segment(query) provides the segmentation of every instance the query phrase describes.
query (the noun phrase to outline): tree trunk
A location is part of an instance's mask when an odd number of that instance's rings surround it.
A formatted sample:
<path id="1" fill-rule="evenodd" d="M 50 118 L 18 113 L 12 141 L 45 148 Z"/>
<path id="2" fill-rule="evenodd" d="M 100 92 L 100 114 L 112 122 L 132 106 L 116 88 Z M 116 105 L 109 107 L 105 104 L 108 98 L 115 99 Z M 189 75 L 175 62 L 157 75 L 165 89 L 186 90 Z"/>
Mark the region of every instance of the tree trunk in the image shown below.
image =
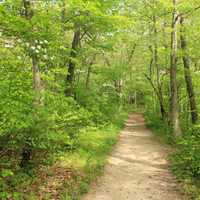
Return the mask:
<path id="1" fill-rule="evenodd" d="M 86 81 L 86 88 L 89 89 L 90 77 L 92 66 L 90 64 L 88 67 Z"/>
<path id="2" fill-rule="evenodd" d="M 66 11 L 66 5 L 65 0 L 62 1 L 62 5 L 61 8 L 62 6 L 61 11 L 61 23 L 63 35 L 65 35 L 65 25 Z"/>
<path id="3" fill-rule="evenodd" d="M 153 82 L 153 80 L 149 76 L 145 74 L 145 76 L 150 83 L 158 100 L 159 102 L 160 110 L 162 119 L 164 120 L 166 116 L 166 111 L 165 110 L 163 98 L 160 94 L 158 89 Z"/>
<path id="4" fill-rule="evenodd" d="M 157 40 L 158 34 L 156 25 L 157 21 L 156 22 L 156 18 L 154 15 L 153 19 L 154 23 L 154 38 L 155 36 L 154 45 L 154 50 L 153 55 L 154 53 L 153 57 L 154 63 L 156 70 L 156 76 L 157 90 L 157 94 L 159 102 L 160 108 L 161 117 L 164 121 L 166 117 L 166 112 L 164 106 L 164 101 L 163 97 L 162 88 L 160 81 L 160 68 L 158 62 L 158 44 Z"/>
<path id="5" fill-rule="evenodd" d="M 135 90 L 134 97 L 135 110 L 136 108 L 137 110 L 137 90 Z"/>
<path id="6" fill-rule="evenodd" d="M 78 46 L 80 42 L 80 33 L 81 35 L 80 29 L 77 29 L 74 33 L 72 44 L 72 50 L 71 48 L 70 58 L 68 66 L 68 71 L 66 79 L 67 83 L 67 87 L 65 92 L 66 96 L 71 96 L 75 95 L 73 93 L 73 88 L 75 72 L 75 68 L 76 64 L 74 60 L 77 56 L 77 54 Z"/>
<path id="7" fill-rule="evenodd" d="M 23 0 L 23 10 L 22 8 L 23 12 L 22 10 L 22 16 L 23 16 L 28 20 L 30 20 L 33 16 L 33 11 L 31 5 L 31 0 Z"/>
<path id="8" fill-rule="evenodd" d="M 42 89 L 41 77 L 40 73 L 38 60 L 36 56 L 33 55 L 32 58 L 32 65 L 33 81 L 33 87 L 35 91 L 36 95 L 35 101 L 35 105 L 38 106 L 43 104 L 42 95 L 42 91 L 43 87 Z"/>
<path id="9" fill-rule="evenodd" d="M 181 34 L 180 38 L 182 51 L 183 55 L 182 57 L 184 66 L 184 71 L 185 79 L 187 90 L 189 100 L 191 116 L 192 123 L 194 124 L 197 122 L 198 118 L 198 114 L 197 109 L 195 95 L 193 87 L 193 83 L 190 71 L 190 61 L 189 56 L 187 52 L 187 43 L 185 35 L 184 21 L 184 17 L 182 15 L 180 19 L 181 29 Z"/>
<path id="10" fill-rule="evenodd" d="M 177 39 L 178 27 L 178 21 L 179 17 L 178 16 L 177 5 L 178 1 L 177 0 L 173 0 L 173 7 L 174 5 L 173 14 L 172 24 L 171 41 L 171 49 L 170 76 L 170 85 L 171 93 L 170 112 L 171 110 L 170 116 L 170 120 L 172 128 L 173 133 L 175 137 L 179 137 L 182 135 L 181 131 L 179 115 L 178 95 L 177 82 L 177 55 L 178 43 Z"/>
<path id="11" fill-rule="evenodd" d="M 39 64 L 38 60 L 37 55 L 31 55 L 32 65 L 33 86 L 33 88 L 36 94 L 36 98 L 35 99 L 34 104 L 36 107 L 36 108 L 42 104 L 42 98 L 41 93 L 42 89 L 41 78 L 39 68 Z M 26 138 L 25 145 L 24 143 L 24 147 L 22 150 L 22 155 L 21 153 L 22 158 L 21 160 L 20 167 L 25 168 L 27 167 L 31 158 L 32 152 L 32 148 L 29 144 L 29 138 Z M 30 21 L 32 18 L 34 13 L 32 9 L 31 2 L 30 0 L 23 0 L 23 7 L 24 13 L 22 13 L 22 17 L 23 15 L 27 21 L 28 20 Z M 31 42 L 30 41 L 30 46 L 33 45 L 34 41 L 31 45 Z"/>
<path id="12" fill-rule="evenodd" d="M 20 163 L 20 167 L 23 168 L 27 168 L 29 163 L 31 159 L 32 152 L 32 148 L 29 147 L 29 145 L 25 145 L 25 146 L 22 151 L 22 158 Z"/>
<path id="13" fill-rule="evenodd" d="M 95 54 L 89 63 L 88 70 L 87 71 L 86 84 L 86 88 L 89 89 L 90 78 L 92 69 L 92 66 L 95 61 L 96 57 L 96 56 Z"/>

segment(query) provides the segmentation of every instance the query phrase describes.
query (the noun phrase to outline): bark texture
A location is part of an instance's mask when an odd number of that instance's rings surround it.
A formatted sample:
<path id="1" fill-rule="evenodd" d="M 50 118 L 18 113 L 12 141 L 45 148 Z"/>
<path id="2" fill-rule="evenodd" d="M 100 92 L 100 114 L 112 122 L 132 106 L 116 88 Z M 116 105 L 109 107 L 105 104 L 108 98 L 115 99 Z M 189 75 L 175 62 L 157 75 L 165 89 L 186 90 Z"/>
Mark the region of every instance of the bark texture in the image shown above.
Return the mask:
<path id="1" fill-rule="evenodd" d="M 173 0 L 173 5 L 174 7 L 173 12 L 172 23 L 171 42 L 171 51 L 170 70 L 170 85 L 171 91 L 170 112 L 171 110 L 170 116 L 170 120 L 174 136 L 176 137 L 180 137 L 182 134 L 180 125 L 179 112 L 178 96 L 177 79 L 177 59 L 178 39 L 178 20 L 179 22 L 178 12 L 177 8 L 178 0 Z"/>
<path id="2" fill-rule="evenodd" d="M 190 60 L 189 56 L 187 52 L 187 43 L 185 33 L 184 21 L 184 17 L 182 15 L 180 19 L 181 29 L 181 33 L 180 37 L 181 45 L 183 56 L 182 56 L 184 67 L 184 72 L 186 85 L 189 101 L 191 116 L 191 120 L 194 125 L 197 122 L 198 118 L 197 106 L 196 102 L 194 89 L 193 87 L 193 83 L 190 70 Z"/>
<path id="3" fill-rule="evenodd" d="M 154 65 L 156 69 L 156 79 L 157 87 L 157 91 L 156 93 L 159 101 L 160 109 L 161 116 L 163 120 L 166 118 L 166 113 L 164 105 L 164 101 L 162 89 L 160 78 L 160 69 L 159 65 L 158 61 L 159 63 L 158 50 L 158 44 L 157 37 L 158 39 L 157 32 L 158 34 L 157 28 L 157 24 L 156 26 L 157 21 L 155 16 L 153 17 L 154 25 L 154 34 L 155 38 L 154 45 L 154 51 L 153 55 L 154 54 L 153 58 L 154 62 Z"/>
<path id="4" fill-rule="evenodd" d="M 67 71 L 68 73 L 67 72 L 66 82 L 67 80 L 66 96 L 71 96 L 75 95 L 73 93 L 73 89 L 75 74 L 75 68 L 76 66 L 75 59 L 77 56 L 77 52 L 80 41 L 81 32 L 79 28 L 76 30 L 75 30 L 72 43 L 72 47 L 70 55 L 70 58 Z"/>

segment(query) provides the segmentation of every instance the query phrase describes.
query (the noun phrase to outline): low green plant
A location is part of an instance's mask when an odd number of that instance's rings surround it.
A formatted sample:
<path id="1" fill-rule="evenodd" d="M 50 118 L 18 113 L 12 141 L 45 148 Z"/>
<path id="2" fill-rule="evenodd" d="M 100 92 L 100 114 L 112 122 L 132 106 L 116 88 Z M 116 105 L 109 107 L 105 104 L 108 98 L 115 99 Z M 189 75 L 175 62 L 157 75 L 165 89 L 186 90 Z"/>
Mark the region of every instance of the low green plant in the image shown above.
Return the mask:
<path id="1" fill-rule="evenodd" d="M 91 127 L 83 129 L 79 135 L 78 140 L 79 147 L 73 153 L 69 155 L 63 156 L 62 160 L 67 166 L 71 166 L 72 168 L 77 170 L 77 174 L 76 171 L 72 181 L 67 183 L 66 189 L 63 193 L 62 198 L 64 200 L 72 200 L 75 196 L 75 199 L 79 199 L 85 193 L 89 190 L 91 182 L 95 180 L 101 174 L 106 163 L 106 158 L 113 146 L 116 142 L 119 131 L 122 127 L 124 120 L 127 116 L 127 112 L 118 113 L 118 120 L 117 117 L 115 123 L 107 125 L 103 127 L 99 128 Z"/>
<path id="2" fill-rule="evenodd" d="M 200 144 L 199 140 L 196 136 L 192 135 L 188 135 L 190 136 L 185 136 L 183 139 L 179 140 L 177 146 L 177 150 L 175 154 L 173 155 L 172 160 L 172 168 L 175 173 L 178 177 L 187 178 L 199 178 L 200 176 Z"/>

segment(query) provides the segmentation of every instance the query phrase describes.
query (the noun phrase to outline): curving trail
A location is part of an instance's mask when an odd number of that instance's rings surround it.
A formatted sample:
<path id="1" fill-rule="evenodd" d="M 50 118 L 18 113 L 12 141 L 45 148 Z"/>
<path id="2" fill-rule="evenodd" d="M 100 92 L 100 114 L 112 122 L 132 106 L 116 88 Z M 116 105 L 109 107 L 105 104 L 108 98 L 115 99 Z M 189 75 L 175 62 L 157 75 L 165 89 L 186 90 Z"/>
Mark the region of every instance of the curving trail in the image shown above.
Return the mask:
<path id="1" fill-rule="evenodd" d="M 91 191 L 82 199 L 87 200 L 183 200 L 184 198 L 181 194 L 178 188 L 178 184 L 173 177 L 170 172 L 167 160 L 167 156 L 169 151 L 168 147 L 156 141 L 151 132 L 151 131 L 146 128 L 143 116 L 140 114 L 132 114 L 127 121 L 125 129 L 121 133 L 119 141 L 112 153 L 108 159 L 108 163 L 105 169 L 104 175 L 99 179 L 97 183 L 92 186 Z"/>

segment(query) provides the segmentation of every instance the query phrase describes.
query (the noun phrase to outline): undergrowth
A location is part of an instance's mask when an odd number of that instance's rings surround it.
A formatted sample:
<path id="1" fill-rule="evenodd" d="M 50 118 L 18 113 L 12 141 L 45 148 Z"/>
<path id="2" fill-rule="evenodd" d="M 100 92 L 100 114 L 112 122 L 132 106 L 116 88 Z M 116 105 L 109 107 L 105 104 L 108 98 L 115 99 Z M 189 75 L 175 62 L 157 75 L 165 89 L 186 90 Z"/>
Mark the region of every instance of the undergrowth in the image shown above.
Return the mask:
<path id="1" fill-rule="evenodd" d="M 101 174 L 106 163 L 106 159 L 113 146 L 116 142 L 118 137 L 119 131 L 123 126 L 123 122 L 127 115 L 128 114 L 124 113 L 119 115 L 117 120 L 115 124 L 110 124 L 100 129 L 96 128 L 87 128 L 82 131 L 79 138 L 79 147 L 76 151 L 71 154 L 66 154 L 62 155 L 61 160 L 61 164 L 69 167 L 75 170 L 75 174 L 73 178 L 70 182 L 66 183 L 66 187 L 62 194 L 62 200 L 67 200 L 80 199 L 82 195 L 88 191 L 90 187 L 91 182 L 92 182 Z"/>
<path id="2" fill-rule="evenodd" d="M 93 125 L 86 126 L 80 129 L 79 134 L 72 140 L 74 141 L 70 149 L 57 151 L 57 153 L 53 155 L 43 155 L 42 159 L 47 163 L 45 164 L 44 162 L 27 171 L 22 171 L 20 168 L 14 172 L 11 170 L 3 170 L 0 174 L 0 185 L 1 199 L 5 200 L 9 199 L 16 200 L 37 200 L 41 199 L 48 200 L 52 199 L 71 200 L 79 200 L 82 196 L 85 193 L 89 190 L 91 182 L 93 182 L 101 174 L 106 163 L 106 159 L 114 144 L 116 143 L 120 129 L 122 129 L 125 120 L 128 114 L 128 111 L 121 111 L 114 114 L 111 121 L 97 126 Z"/>
<path id="3" fill-rule="evenodd" d="M 200 144 L 200 140 L 198 132 L 198 127 L 194 127 L 190 125 L 191 128 L 185 127 L 183 129 L 183 137 L 179 139 L 175 140 L 172 134 L 171 130 L 169 126 L 166 122 L 162 121 L 155 113 L 153 114 L 147 111 L 145 114 L 146 121 L 148 126 L 152 131 L 155 135 L 157 137 L 164 143 L 171 145 L 172 149 L 169 159 L 171 164 L 171 169 L 173 173 L 182 184 L 184 192 L 188 199 L 196 200 L 200 200 Z"/>

